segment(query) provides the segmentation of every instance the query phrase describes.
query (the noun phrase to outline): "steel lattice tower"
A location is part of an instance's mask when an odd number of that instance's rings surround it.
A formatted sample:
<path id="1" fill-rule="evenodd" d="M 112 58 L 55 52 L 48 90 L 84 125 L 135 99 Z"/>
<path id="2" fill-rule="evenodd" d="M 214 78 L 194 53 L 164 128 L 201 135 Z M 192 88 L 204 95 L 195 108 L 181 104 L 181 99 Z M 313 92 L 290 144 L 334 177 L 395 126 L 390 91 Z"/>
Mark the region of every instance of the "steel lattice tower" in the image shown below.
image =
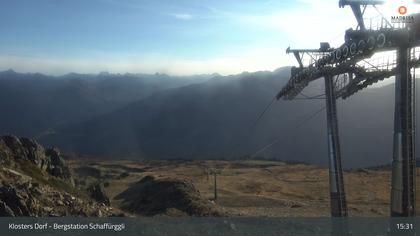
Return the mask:
<path id="1" fill-rule="evenodd" d="M 376 9 L 376 5 L 383 4 L 383 1 L 367 0 L 339 0 L 339 7 L 350 6 L 357 21 L 358 25 L 356 29 L 350 29 L 345 32 L 345 41 L 339 48 L 331 48 L 328 43 L 321 43 L 320 49 L 287 49 L 285 53 L 293 53 L 300 66 L 291 68 L 291 78 L 278 94 L 276 99 L 293 100 L 311 82 L 320 78 L 324 78 L 325 84 L 325 94 L 327 113 L 329 174 L 331 206 L 331 216 L 336 217 L 346 217 L 348 213 L 345 194 L 341 158 L 336 100 L 340 98 L 345 99 L 372 84 L 395 75 L 395 99 L 391 195 L 391 216 L 411 217 L 416 215 L 415 194 L 416 161 L 415 156 L 415 75 L 411 76 L 411 68 L 420 67 L 420 14 L 415 14 L 408 17 L 414 22 L 399 24 L 393 24 L 383 17 L 379 25 L 375 27 L 367 27 L 363 18 L 367 7 L 372 7 Z M 370 59 L 374 54 L 393 50 L 397 51 L 395 60 L 388 57 L 387 63 L 366 63 L 366 59 Z M 309 63 L 305 64 L 302 59 L 306 56 L 310 56 Z"/>

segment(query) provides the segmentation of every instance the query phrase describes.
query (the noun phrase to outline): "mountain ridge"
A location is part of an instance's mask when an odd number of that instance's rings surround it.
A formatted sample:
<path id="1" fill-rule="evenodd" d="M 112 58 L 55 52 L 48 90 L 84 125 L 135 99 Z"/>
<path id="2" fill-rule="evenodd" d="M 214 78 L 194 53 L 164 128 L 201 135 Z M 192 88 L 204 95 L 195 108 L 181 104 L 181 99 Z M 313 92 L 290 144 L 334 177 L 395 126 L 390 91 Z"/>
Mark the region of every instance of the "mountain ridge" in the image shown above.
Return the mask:
<path id="1" fill-rule="evenodd" d="M 260 154 L 264 157 L 322 165 L 327 165 L 326 154 L 325 114 L 322 112 L 307 122 L 302 128 L 294 130 L 294 125 L 302 122 L 325 105 L 323 100 L 303 101 L 283 101 L 274 103 L 270 110 L 255 128 L 251 130 L 252 124 L 264 108 L 287 80 L 290 72 L 286 69 L 273 72 L 243 73 L 223 79 L 217 78 L 201 83 L 159 92 L 141 101 L 134 102 L 117 111 L 111 112 L 88 122 L 62 128 L 58 133 L 43 140 L 48 143 L 55 141 L 54 145 L 64 145 L 64 149 L 87 154 L 116 158 L 141 159 L 232 159 L 249 156 L 279 137 L 282 141 Z M 349 168 L 388 163 L 392 156 L 392 114 L 393 108 L 392 85 L 369 89 L 349 99 L 338 101 L 341 138 L 345 167 Z M 323 81 L 316 81 L 310 85 L 306 92 L 310 94 L 320 94 L 323 90 Z M 382 148 L 378 149 L 369 144 L 372 140 Z"/>
<path id="2" fill-rule="evenodd" d="M 112 87 L 102 84 L 105 79 L 93 86 L 84 80 L 66 79 L 64 85 L 56 80 L 41 80 L 24 85 L 20 80 L 0 79 L 0 84 L 7 85 L 3 96 L 3 107 L 9 108 L 0 125 L 0 132 L 36 137 L 45 145 L 55 145 L 67 152 L 113 159 L 236 159 L 252 156 L 260 149 L 278 139 L 275 145 L 256 155 L 269 159 L 276 159 L 327 166 L 325 112 L 320 112 L 310 119 L 306 120 L 325 106 L 324 100 L 300 100 L 275 102 L 254 128 L 253 124 L 258 116 L 289 78 L 289 66 L 274 71 L 246 72 L 240 74 L 227 76 L 217 76 L 194 83 L 190 80 L 172 87 L 167 84 L 146 94 L 140 93 L 143 84 L 131 84 L 119 79 L 110 79 Z M 392 159 L 393 95 L 393 84 L 381 87 L 366 89 L 347 99 L 337 101 L 340 133 L 344 168 L 353 168 L 386 164 Z M 304 91 L 306 95 L 321 95 L 324 91 L 322 79 L 311 83 Z M 83 111 L 87 112 L 83 118 L 71 116 Z M 53 89 L 49 89 L 51 85 L 58 86 Z M 125 88 L 132 92 L 127 94 Z M 170 81 L 169 77 L 162 82 Z"/>

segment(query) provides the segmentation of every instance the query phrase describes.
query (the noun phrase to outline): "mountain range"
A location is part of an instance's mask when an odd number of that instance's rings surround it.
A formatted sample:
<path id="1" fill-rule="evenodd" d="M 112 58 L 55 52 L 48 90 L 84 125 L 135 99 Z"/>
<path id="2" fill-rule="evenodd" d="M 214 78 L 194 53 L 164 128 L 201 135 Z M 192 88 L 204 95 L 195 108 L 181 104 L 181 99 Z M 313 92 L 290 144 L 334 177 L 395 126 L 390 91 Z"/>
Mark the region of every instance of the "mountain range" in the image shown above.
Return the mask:
<path id="1" fill-rule="evenodd" d="M 216 74 L 184 77 L 174 77 L 160 74 L 150 75 L 138 75 L 134 74 L 116 75 L 105 73 L 94 75 L 71 74 L 58 77 L 35 74 L 22 74 L 11 71 L 0 72 L 0 105 L 3 109 L 0 125 L 0 132 L 35 137 L 46 146 L 57 146 L 66 152 L 96 156 L 109 159 L 232 159 L 254 157 L 277 159 L 328 166 L 327 156 L 325 100 L 275 101 L 260 120 L 255 124 L 257 118 L 289 78 L 291 68 L 281 68 L 271 72 L 267 71 L 221 76 Z M 346 168 L 380 165 L 390 163 L 392 156 L 393 114 L 394 106 L 394 85 L 366 89 L 345 100 L 337 100 L 343 164 Z M 323 81 L 314 81 L 304 92 L 307 96 L 323 94 Z"/>
<path id="2" fill-rule="evenodd" d="M 0 107 L 5 111 L 2 115 L 0 125 L 0 133 L 11 133 L 21 136 L 27 136 L 36 137 L 52 128 L 63 124 L 79 122 L 113 111 L 132 102 L 145 98 L 158 91 L 187 85 L 193 83 L 198 83 L 207 79 L 212 75 L 202 75 L 190 77 L 170 77 L 164 74 L 145 75 L 141 74 L 111 74 L 104 72 L 96 75 L 80 74 L 73 73 L 61 76 L 49 76 L 37 73 L 18 73 L 12 70 L 0 72 Z"/>

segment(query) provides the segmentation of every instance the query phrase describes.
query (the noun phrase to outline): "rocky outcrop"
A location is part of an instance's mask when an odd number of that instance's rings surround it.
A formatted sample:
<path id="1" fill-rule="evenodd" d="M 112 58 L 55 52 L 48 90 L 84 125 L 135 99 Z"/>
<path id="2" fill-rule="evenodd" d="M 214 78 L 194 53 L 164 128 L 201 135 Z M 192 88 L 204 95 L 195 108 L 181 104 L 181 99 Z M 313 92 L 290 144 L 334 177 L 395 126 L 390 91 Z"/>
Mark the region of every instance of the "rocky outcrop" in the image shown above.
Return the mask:
<path id="1" fill-rule="evenodd" d="M 30 182 L 26 182 L 22 184 L 6 184 L 0 187 L 0 216 L 15 217 L 21 216 L 30 217 L 72 216 L 107 216 L 119 214 L 111 208 L 94 202 L 90 200 L 85 200 L 81 198 L 73 196 L 65 192 L 54 189 L 48 186 L 45 186 Z"/>
<path id="2" fill-rule="evenodd" d="M 36 166 L 41 170 L 46 172 L 55 177 L 59 178 L 68 182 L 74 184 L 73 178 L 72 178 L 70 170 L 65 161 L 60 154 L 60 151 L 56 148 L 52 148 L 45 150 L 39 143 L 32 139 L 24 138 L 18 138 L 12 135 L 0 136 L 0 162 L 6 163 L 7 162 L 11 163 L 15 162 L 24 161 L 22 162 L 28 161 Z"/>
<path id="3" fill-rule="evenodd" d="M 33 164 L 39 168 L 45 170 L 48 165 L 48 161 L 45 155 L 44 148 L 40 144 L 33 140 L 26 138 L 18 138 L 12 135 L 5 136 L 0 136 L 0 160 L 4 162 L 23 161 L 29 161 Z"/>
<path id="4" fill-rule="evenodd" d="M 199 191 L 195 187 L 191 181 L 186 180 L 170 179 L 166 178 L 162 179 L 157 179 L 152 176 L 146 176 L 115 198 L 123 200 L 123 208 L 141 215 L 151 216 L 156 215 L 187 216 L 220 216 L 224 214 L 215 208 L 209 201 L 202 198 Z"/>
<path id="5" fill-rule="evenodd" d="M 26 138 L 20 138 L 19 140 L 21 143 L 23 151 L 25 155 L 19 157 L 27 158 L 26 159 L 30 161 L 41 169 L 45 170 L 47 167 L 49 162 L 45 156 L 45 151 L 43 147 L 38 143 L 34 140 L 33 140 Z"/>
<path id="6" fill-rule="evenodd" d="M 95 188 L 94 195 L 96 198 L 100 199 L 99 203 L 89 198 L 84 190 L 76 188 L 69 167 L 57 148 L 44 149 L 41 145 L 34 140 L 26 138 L 18 138 L 14 135 L 0 136 L 0 216 L 12 217 L 14 216 L 37 217 L 64 216 L 106 216 L 117 215 L 121 212 L 105 205 L 110 203 L 103 191 L 103 186 Z"/>
<path id="7" fill-rule="evenodd" d="M 45 151 L 45 154 L 48 160 L 47 172 L 54 176 L 68 181 L 69 182 L 73 183 L 73 179 L 72 179 L 69 167 L 66 164 L 65 160 L 61 157 L 59 149 L 55 148 L 50 148 Z"/>
<path id="8" fill-rule="evenodd" d="M 90 192 L 90 196 L 95 200 L 100 203 L 102 203 L 108 206 L 110 205 L 110 201 L 106 193 L 105 194 L 104 185 L 101 183 L 96 183 L 89 187 L 88 191 Z"/>

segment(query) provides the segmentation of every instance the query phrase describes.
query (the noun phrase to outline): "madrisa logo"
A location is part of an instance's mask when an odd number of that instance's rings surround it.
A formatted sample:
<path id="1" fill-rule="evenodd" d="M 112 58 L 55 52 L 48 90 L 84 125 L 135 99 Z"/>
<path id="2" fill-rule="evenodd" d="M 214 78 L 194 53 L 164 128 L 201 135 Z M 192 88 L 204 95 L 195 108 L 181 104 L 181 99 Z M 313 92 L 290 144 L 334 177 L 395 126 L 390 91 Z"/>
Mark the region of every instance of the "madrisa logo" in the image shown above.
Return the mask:
<path id="1" fill-rule="evenodd" d="M 407 7 L 404 6 L 400 6 L 398 9 L 398 13 L 401 15 L 405 15 L 407 12 Z"/>
<path id="2" fill-rule="evenodd" d="M 408 8 L 405 6 L 399 6 L 397 10 L 398 14 L 399 15 L 391 16 L 391 22 L 394 23 L 413 23 L 414 21 L 414 16 L 406 15 L 408 11 Z"/>

